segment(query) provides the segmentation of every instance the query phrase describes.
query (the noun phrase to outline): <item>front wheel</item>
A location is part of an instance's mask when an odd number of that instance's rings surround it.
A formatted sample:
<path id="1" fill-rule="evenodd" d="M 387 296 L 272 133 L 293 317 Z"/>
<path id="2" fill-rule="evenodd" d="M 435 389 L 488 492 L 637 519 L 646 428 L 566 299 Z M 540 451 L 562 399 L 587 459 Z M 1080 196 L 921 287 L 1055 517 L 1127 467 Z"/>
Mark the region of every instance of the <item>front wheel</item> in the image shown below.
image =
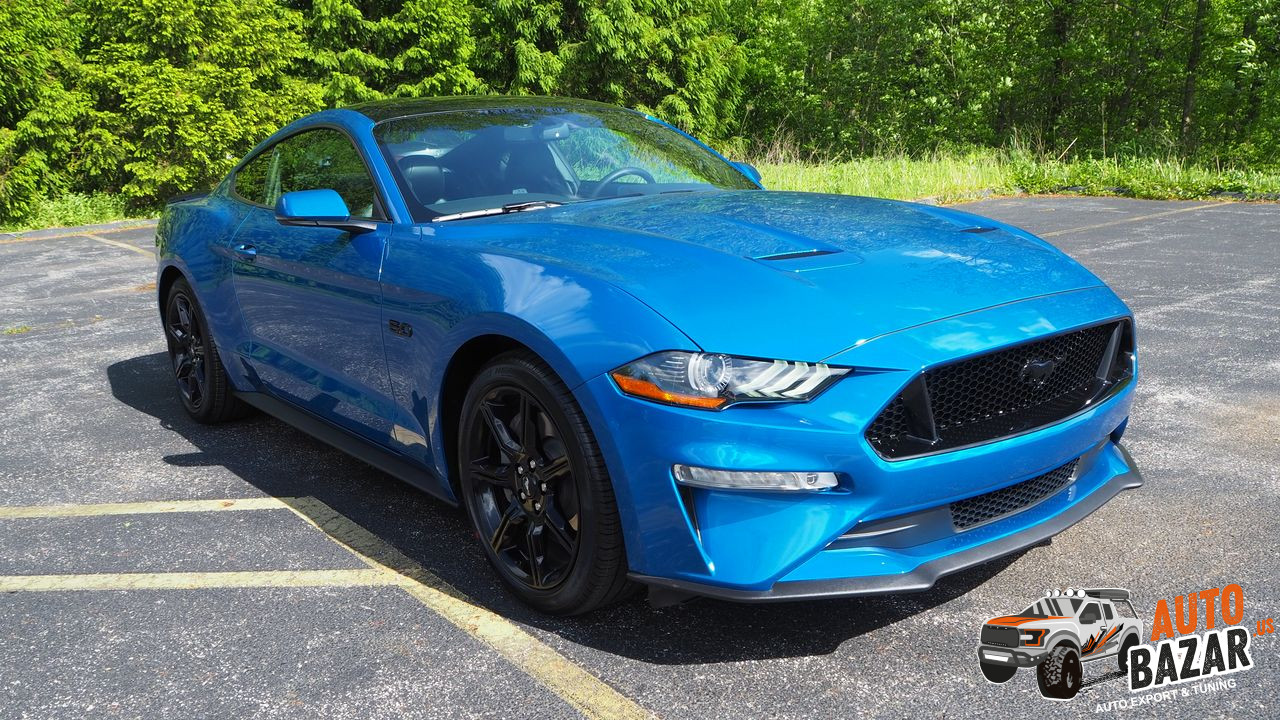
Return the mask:
<path id="1" fill-rule="evenodd" d="M 1037 679 L 1040 692 L 1045 698 L 1064 700 L 1069 700 L 1078 694 L 1083 680 L 1081 663 L 1079 654 L 1075 649 L 1064 646 L 1058 646 L 1051 651 L 1049 655 L 1037 668 Z"/>
<path id="2" fill-rule="evenodd" d="M 624 597 L 634 586 L 628 581 L 621 527 L 610 480 L 592 432 L 567 386 L 536 356 L 527 352 L 514 352 L 499 357 L 485 366 L 474 380 L 463 403 L 459 425 L 457 453 L 462 499 L 488 559 L 508 586 L 526 602 L 544 613 L 563 615 L 580 614 Z"/>

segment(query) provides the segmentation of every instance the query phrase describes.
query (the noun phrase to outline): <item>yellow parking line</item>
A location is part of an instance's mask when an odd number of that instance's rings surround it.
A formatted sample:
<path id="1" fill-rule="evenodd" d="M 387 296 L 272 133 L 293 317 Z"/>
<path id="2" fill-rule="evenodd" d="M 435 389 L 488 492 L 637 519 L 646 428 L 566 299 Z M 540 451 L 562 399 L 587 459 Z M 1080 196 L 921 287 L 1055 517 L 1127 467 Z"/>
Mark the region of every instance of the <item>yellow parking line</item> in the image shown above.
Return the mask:
<path id="1" fill-rule="evenodd" d="M 150 590 L 273 587 L 368 586 L 392 586 L 400 588 L 458 628 L 487 645 L 592 720 L 628 720 L 654 717 L 646 710 L 511 621 L 483 607 L 380 538 L 313 497 L 255 498 L 116 503 L 87 505 L 0 506 L 0 519 L 78 517 L 160 513 L 271 510 L 287 508 L 362 560 L 370 569 L 336 570 L 0 576 L 0 592 L 23 592 L 100 590 Z"/>
<path id="2" fill-rule="evenodd" d="M 281 509 L 289 506 L 276 497 L 257 498 L 168 501 L 74 505 L 21 506 L 0 506 L 0 519 L 74 517 L 87 517 L 111 515 L 189 512 L 238 511 Z"/>
<path id="3" fill-rule="evenodd" d="M 397 584 L 421 603 L 473 637 L 487 644 L 510 662 L 540 682 L 587 717 L 594 719 L 628 719 L 654 717 L 651 713 L 509 620 L 480 606 L 465 595 L 380 538 L 313 497 L 280 498 L 299 515 L 374 568 L 389 575 L 404 578 L 411 582 Z"/>
<path id="4" fill-rule="evenodd" d="M 1052 237 L 1071 233 L 1104 228 L 1124 224 L 1152 219 L 1172 215 L 1196 211 L 1209 208 L 1223 207 L 1226 203 L 1209 203 L 1200 205 L 1127 218 L 1090 225 L 1037 234 L 1040 238 Z"/>
<path id="5" fill-rule="evenodd" d="M 93 234 L 85 234 L 84 237 L 99 242 L 135 252 L 151 258 L 155 257 L 155 250 L 146 249 L 126 243 L 106 238 Z"/>
<path id="6" fill-rule="evenodd" d="M 217 588 L 322 587 L 330 586 L 341 587 L 382 586 L 405 584 L 404 580 L 377 570 L 341 570 L 252 571 L 240 572 L 181 572 L 159 573 L 86 574 L 18 576 L 0 576 L 0 592 L 102 591 L 107 590 L 184 590 Z"/>

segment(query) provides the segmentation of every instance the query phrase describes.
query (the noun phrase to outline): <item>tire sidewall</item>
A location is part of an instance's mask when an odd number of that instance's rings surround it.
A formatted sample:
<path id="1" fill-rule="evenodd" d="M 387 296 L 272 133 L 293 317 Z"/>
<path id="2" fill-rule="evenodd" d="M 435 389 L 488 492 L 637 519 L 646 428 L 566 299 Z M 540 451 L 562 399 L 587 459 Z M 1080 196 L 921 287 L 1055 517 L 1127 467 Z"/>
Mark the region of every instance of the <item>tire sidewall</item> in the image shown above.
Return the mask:
<path id="1" fill-rule="evenodd" d="M 462 499 L 469 519 L 486 556 L 507 585 L 523 599 L 543 611 L 551 613 L 571 613 L 591 592 L 591 569 L 596 562 L 597 538 L 600 531 L 597 510 L 604 501 L 597 486 L 599 481 L 587 460 L 587 443 L 594 445 L 594 439 L 581 437 L 565 409 L 542 377 L 518 357 L 505 356 L 494 361 L 475 377 L 463 401 L 455 448 Z M 530 393 L 541 405 L 555 424 L 569 457 L 572 477 L 579 495 L 579 521 L 577 554 L 567 577 L 555 588 L 542 590 L 529 587 L 512 575 L 484 537 L 480 537 L 479 511 L 473 499 L 474 486 L 466 471 L 467 444 L 476 419 L 474 409 L 479 401 L 490 392 L 502 386 L 512 386 Z"/>

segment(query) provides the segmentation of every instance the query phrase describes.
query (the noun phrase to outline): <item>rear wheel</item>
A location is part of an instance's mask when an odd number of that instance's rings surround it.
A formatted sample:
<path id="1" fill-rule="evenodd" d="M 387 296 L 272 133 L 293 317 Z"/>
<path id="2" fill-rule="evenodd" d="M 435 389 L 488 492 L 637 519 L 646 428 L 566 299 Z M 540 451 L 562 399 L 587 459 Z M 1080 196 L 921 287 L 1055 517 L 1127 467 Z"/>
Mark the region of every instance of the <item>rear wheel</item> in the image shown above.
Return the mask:
<path id="1" fill-rule="evenodd" d="M 1078 695 L 1082 682 L 1082 668 L 1079 653 L 1073 648 L 1065 646 L 1058 646 L 1051 651 L 1049 655 L 1037 668 L 1037 680 L 1040 691 L 1045 698 L 1068 700 Z"/>
<path id="2" fill-rule="evenodd" d="M 552 614 L 578 614 L 618 600 L 634 587 L 628 580 L 620 522 L 608 474 L 591 430 L 567 387 L 537 356 L 527 352 L 513 352 L 495 359 L 481 370 L 464 399 L 459 425 L 457 454 L 462 494 L 466 509 L 490 562 L 513 592 L 538 610 Z"/>
<path id="3" fill-rule="evenodd" d="M 1118 664 L 1121 671 L 1127 674 L 1129 669 L 1129 650 L 1133 647 L 1138 644 L 1138 639 L 1136 634 L 1131 634 L 1122 641 L 1118 655 Z"/>
<path id="4" fill-rule="evenodd" d="M 217 423 L 243 416 L 248 407 L 235 397 L 202 312 L 186 279 L 177 279 L 169 290 L 165 305 L 164 319 L 165 333 L 172 370 L 179 396 L 188 414 L 196 421 L 209 424 Z"/>

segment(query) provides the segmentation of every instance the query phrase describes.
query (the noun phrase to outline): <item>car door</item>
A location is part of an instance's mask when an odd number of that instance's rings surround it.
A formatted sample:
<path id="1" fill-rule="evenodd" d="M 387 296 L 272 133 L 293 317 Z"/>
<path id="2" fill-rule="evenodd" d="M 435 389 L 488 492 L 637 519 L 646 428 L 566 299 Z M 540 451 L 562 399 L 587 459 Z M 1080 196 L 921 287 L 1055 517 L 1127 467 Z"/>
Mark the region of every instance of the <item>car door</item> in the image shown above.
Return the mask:
<path id="1" fill-rule="evenodd" d="M 239 307 L 252 342 L 248 362 L 264 390 L 352 431 L 384 444 L 388 438 L 392 411 L 383 341 L 380 275 L 390 223 L 379 222 L 375 230 L 354 234 L 337 228 L 289 226 L 277 222 L 273 208 L 281 194 L 302 190 L 333 188 L 344 198 L 352 217 L 386 220 L 381 200 L 365 161 L 347 136 L 337 129 L 319 128 L 292 135 L 259 154 L 239 171 L 234 181 L 235 193 L 252 208 L 231 241 L 234 285 Z"/>
<path id="2" fill-rule="evenodd" d="M 1086 603 L 1080 612 L 1079 621 L 1081 628 L 1081 642 L 1084 644 L 1080 652 L 1084 658 L 1104 654 L 1104 640 L 1109 629 L 1108 624 L 1105 620 L 1099 602 L 1091 601 Z"/>

